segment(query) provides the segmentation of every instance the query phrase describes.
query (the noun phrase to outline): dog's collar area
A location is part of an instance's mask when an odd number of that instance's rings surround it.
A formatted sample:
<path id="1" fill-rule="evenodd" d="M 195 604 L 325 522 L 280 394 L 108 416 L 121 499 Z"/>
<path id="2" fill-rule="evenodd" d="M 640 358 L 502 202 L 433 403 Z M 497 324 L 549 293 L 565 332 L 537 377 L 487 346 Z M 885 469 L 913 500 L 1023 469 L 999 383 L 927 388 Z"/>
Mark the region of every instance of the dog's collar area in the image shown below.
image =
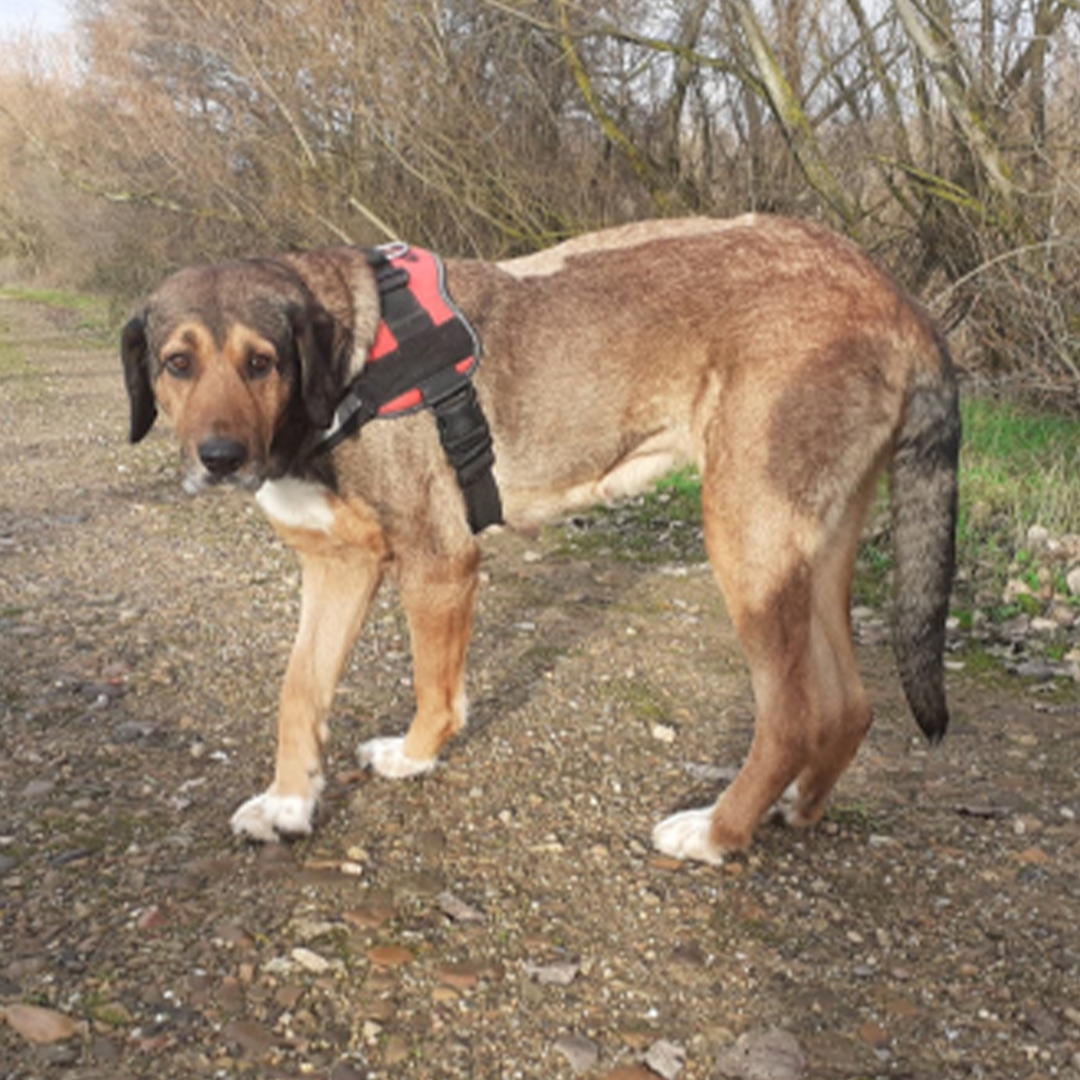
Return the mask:
<path id="1" fill-rule="evenodd" d="M 470 527 L 475 534 L 503 520 L 501 499 L 492 470 L 494 458 L 490 429 L 478 400 L 472 378 L 480 358 L 480 344 L 475 331 L 449 298 L 442 261 L 433 253 L 398 243 L 363 251 L 374 272 L 380 298 L 381 322 L 363 370 L 350 384 L 337 407 L 333 424 L 320 436 L 313 453 L 327 453 L 376 417 L 396 417 L 427 407 L 435 414 L 441 443 L 463 493 Z"/>

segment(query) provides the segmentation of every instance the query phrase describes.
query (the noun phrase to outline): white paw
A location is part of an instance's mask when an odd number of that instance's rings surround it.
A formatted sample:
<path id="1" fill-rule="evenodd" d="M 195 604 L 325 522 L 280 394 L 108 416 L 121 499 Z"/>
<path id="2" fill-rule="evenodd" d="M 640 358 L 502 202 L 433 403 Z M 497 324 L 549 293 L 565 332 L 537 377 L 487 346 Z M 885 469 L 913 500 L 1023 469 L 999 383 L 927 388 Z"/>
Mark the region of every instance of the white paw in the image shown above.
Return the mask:
<path id="1" fill-rule="evenodd" d="M 370 740 L 360 745 L 357 752 L 359 761 L 362 766 L 371 768 L 381 776 L 393 779 L 406 778 L 432 771 L 437 763 L 437 759 L 420 760 L 409 757 L 404 752 L 404 737 L 383 737 Z"/>
<path id="2" fill-rule="evenodd" d="M 796 823 L 796 809 L 798 804 L 799 794 L 798 784 L 796 780 L 789 785 L 777 800 L 772 809 L 773 815 L 779 818 L 788 825 Z"/>
<path id="3" fill-rule="evenodd" d="M 231 826 L 236 835 L 263 842 L 273 842 L 284 836 L 310 834 L 315 809 L 323 784 L 321 777 L 315 783 L 312 796 L 277 796 L 271 789 L 246 801 L 231 817 Z"/>
<path id="4" fill-rule="evenodd" d="M 689 810 L 668 817 L 658 824 L 653 831 L 653 841 L 656 848 L 663 854 L 680 859 L 690 859 L 718 866 L 723 862 L 722 853 L 710 841 L 713 806 Z"/>

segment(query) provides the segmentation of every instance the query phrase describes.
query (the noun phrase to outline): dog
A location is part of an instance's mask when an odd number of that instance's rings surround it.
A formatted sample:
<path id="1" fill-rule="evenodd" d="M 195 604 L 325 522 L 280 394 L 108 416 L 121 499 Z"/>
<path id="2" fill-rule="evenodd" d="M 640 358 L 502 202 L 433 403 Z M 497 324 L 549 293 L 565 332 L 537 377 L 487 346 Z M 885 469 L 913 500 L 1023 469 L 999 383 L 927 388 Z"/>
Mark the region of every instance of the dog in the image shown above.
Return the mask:
<path id="1" fill-rule="evenodd" d="M 953 574 L 960 428 L 955 372 L 942 336 L 926 312 L 850 242 L 815 224 L 753 213 L 739 218 L 647 221 L 584 235 L 537 254 L 495 262 L 448 260 L 444 273 L 455 303 L 484 346 L 474 388 L 494 443 L 494 476 L 507 526 L 528 530 L 556 516 L 637 493 L 683 461 L 700 469 L 706 549 L 749 666 L 755 703 L 755 732 L 746 762 L 715 804 L 667 816 L 654 830 L 655 846 L 669 856 L 712 863 L 748 846 L 759 820 L 786 794 L 789 823 L 815 824 L 871 724 L 871 708 L 856 665 L 849 613 L 854 561 L 879 474 L 890 472 L 896 587 L 894 642 L 900 678 L 915 719 L 931 742 L 941 739 L 948 722 L 943 673 L 946 616 Z M 372 739 L 360 748 L 360 759 L 384 777 L 403 778 L 431 770 L 443 745 L 466 723 L 465 667 L 478 583 L 479 545 L 467 519 L 464 492 L 428 410 L 374 422 L 320 453 L 346 389 L 364 371 L 383 316 L 375 271 L 361 249 L 340 246 L 182 270 L 166 280 L 122 331 L 122 350 L 133 443 L 145 437 L 160 409 L 171 420 L 180 443 L 188 491 L 226 482 L 252 492 L 282 540 L 298 553 L 302 570 L 301 618 L 281 692 L 275 779 L 231 818 L 235 833 L 261 841 L 310 832 L 323 780 L 321 763 L 334 689 L 382 577 L 396 581 L 411 634 L 417 712 L 404 737 Z"/>

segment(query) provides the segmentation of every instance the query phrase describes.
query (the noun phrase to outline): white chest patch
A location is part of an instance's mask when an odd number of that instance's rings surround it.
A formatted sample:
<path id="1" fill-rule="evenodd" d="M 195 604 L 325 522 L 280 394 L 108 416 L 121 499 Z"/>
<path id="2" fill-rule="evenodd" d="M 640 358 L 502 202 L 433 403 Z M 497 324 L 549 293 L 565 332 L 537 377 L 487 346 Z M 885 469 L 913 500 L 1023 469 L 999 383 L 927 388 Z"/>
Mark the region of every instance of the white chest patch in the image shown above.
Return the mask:
<path id="1" fill-rule="evenodd" d="M 267 516 L 283 526 L 330 533 L 334 523 L 334 512 L 329 491 L 321 485 L 291 477 L 265 482 L 256 493 L 256 502 Z"/>

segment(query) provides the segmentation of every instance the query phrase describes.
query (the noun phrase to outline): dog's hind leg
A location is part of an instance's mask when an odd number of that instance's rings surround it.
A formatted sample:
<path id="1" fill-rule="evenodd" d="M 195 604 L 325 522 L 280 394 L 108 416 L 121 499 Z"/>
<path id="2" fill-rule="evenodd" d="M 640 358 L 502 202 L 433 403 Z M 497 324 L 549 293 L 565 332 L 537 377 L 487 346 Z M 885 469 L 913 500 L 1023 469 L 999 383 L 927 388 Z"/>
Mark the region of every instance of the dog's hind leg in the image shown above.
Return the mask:
<path id="1" fill-rule="evenodd" d="M 380 737 L 364 743 L 359 750 L 360 761 L 387 778 L 403 778 L 432 770 L 443 745 L 466 724 L 465 680 L 466 653 L 471 635 L 478 579 L 479 551 L 474 543 L 459 556 L 436 560 L 423 559 L 402 563 L 397 579 L 409 624 L 413 659 L 417 711 L 405 737 Z"/>
<path id="2" fill-rule="evenodd" d="M 735 484 L 729 489 L 706 483 L 703 491 L 706 537 L 710 557 L 750 668 L 756 710 L 754 739 L 745 765 L 714 806 L 682 812 L 663 821 L 654 832 L 655 844 L 667 854 L 717 863 L 725 852 L 746 848 L 759 821 L 794 782 L 794 803 L 787 819 L 794 824 L 811 824 L 820 818 L 834 783 L 852 759 L 870 724 L 870 709 L 858 674 L 851 637 L 849 609 L 851 574 L 865 509 L 872 493 L 873 473 L 871 469 L 849 499 L 838 524 L 827 527 L 821 516 L 800 510 L 760 485 Z M 739 475 L 729 468 L 720 475 Z"/>
<path id="3" fill-rule="evenodd" d="M 310 833 L 314 811 L 322 786 L 322 750 L 327 737 L 327 718 L 337 683 L 382 575 L 382 562 L 379 552 L 323 540 L 304 551 L 292 536 L 286 539 L 300 550 L 302 573 L 301 620 L 288 665 L 280 702 L 275 780 L 267 791 L 245 802 L 231 818 L 235 833 L 266 842 L 279 836 Z"/>
<path id="4" fill-rule="evenodd" d="M 784 809 L 787 823 L 801 827 L 814 824 L 824 815 L 831 789 L 855 756 L 871 724 L 872 712 L 858 670 L 851 631 L 850 609 L 853 569 L 866 505 L 873 487 L 868 483 L 865 495 L 850 505 L 836 536 L 826 546 L 815 567 L 812 591 L 811 656 L 812 686 L 817 705 L 810 715 L 807 763 L 797 779 L 793 803 Z"/>
<path id="5" fill-rule="evenodd" d="M 747 488 L 741 483 L 724 486 L 706 481 L 702 484 L 706 542 L 715 575 L 723 592 L 750 668 L 756 708 L 755 732 L 748 758 L 736 777 L 714 806 L 686 811 L 663 820 L 653 834 L 658 849 L 676 857 L 718 863 L 726 851 L 744 849 L 749 843 L 757 823 L 801 772 L 808 761 L 808 719 L 814 708 L 811 630 L 812 589 L 811 564 L 802 554 L 799 531 L 805 523 L 779 498 L 766 505 L 767 495 L 757 490 L 747 503 Z"/>

